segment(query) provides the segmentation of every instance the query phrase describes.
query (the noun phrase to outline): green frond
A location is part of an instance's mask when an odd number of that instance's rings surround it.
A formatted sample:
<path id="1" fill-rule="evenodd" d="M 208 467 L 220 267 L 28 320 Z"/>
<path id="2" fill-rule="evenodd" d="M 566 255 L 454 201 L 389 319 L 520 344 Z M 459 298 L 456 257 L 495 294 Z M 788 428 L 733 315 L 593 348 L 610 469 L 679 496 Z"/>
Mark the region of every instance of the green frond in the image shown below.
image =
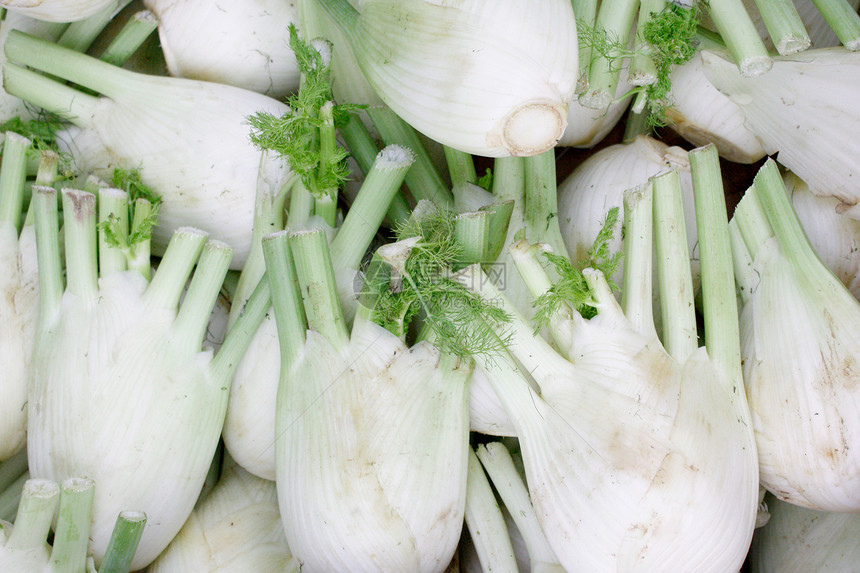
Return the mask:
<path id="1" fill-rule="evenodd" d="M 536 332 L 548 324 L 560 309 L 567 307 L 577 312 L 586 319 L 591 318 L 596 315 L 593 298 L 582 271 L 587 268 L 601 270 L 613 290 L 619 289 L 611 278 L 620 263 L 621 252 L 611 253 L 609 244 L 614 235 L 613 229 L 619 218 L 619 207 L 614 207 L 609 210 L 595 241 L 588 251 L 586 258 L 574 264 L 566 257 L 551 253 L 543 254 L 555 268 L 560 278 L 550 289 L 534 301 Z"/>

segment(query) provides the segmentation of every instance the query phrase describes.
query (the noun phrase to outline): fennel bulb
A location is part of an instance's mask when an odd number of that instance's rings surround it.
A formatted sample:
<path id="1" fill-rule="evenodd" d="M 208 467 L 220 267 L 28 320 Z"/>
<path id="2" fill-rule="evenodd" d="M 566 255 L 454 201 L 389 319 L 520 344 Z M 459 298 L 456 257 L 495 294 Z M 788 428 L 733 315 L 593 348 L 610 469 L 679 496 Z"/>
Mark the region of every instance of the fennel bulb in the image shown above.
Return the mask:
<path id="1" fill-rule="evenodd" d="M 120 0 L 0 0 L 0 6 L 13 13 L 19 13 L 28 17 L 49 22 L 72 22 L 85 19 L 113 6 L 118 8 L 127 3 Z"/>
<path id="2" fill-rule="evenodd" d="M 180 531 L 167 548 L 147 569 L 148 573 L 198 573 L 298 572 L 299 568 L 291 556 L 280 520 L 275 483 L 252 475 L 233 462 L 224 468 L 216 487 L 191 514 Z"/>
<path id="3" fill-rule="evenodd" d="M 4 365 L 0 380 L 0 461 L 6 460 L 24 447 L 26 436 L 27 414 L 27 399 L 35 330 L 38 314 L 38 271 L 34 225 L 30 224 L 20 227 L 27 159 L 26 155 L 31 146 L 30 140 L 8 131 L 3 144 L 3 163 L 0 172 L 0 294 L 0 362 Z"/>
<path id="4" fill-rule="evenodd" d="M 6 90 L 71 121 L 75 125 L 57 134 L 61 149 L 71 154 L 79 170 L 107 178 L 114 168 L 139 169 L 143 182 L 162 197 L 158 224 L 153 235 L 153 251 L 160 255 L 177 227 L 193 226 L 230 245 L 234 252 L 232 268 L 242 268 L 251 244 L 255 192 L 258 175 L 284 183 L 290 180 L 290 171 L 279 159 L 266 157 L 250 142 L 246 117 L 263 110 L 281 116 L 287 107 L 276 100 L 251 91 L 215 83 L 137 74 L 12 30 L 5 46 L 7 59 L 80 84 L 104 95 L 97 98 L 7 63 L 4 68 Z"/>
<path id="5" fill-rule="evenodd" d="M 756 531 L 750 551 L 750 572 L 755 573 L 807 573 L 846 572 L 856 569 L 860 552 L 856 541 L 860 528 L 860 515 L 853 513 L 822 512 L 809 509 L 775 499 L 771 496 L 766 499 L 771 515 L 767 525 Z"/>
<path id="6" fill-rule="evenodd" d="M 707 346 L 697 349 L 689 266 L 677 177 L 670 172 L 654 179 L 655 226 L 664 330 L 662 343 L 656 336 L 651 315 L 651 208 L 649 188 L 628 196 L 625 253 L 625 309 L 619 305 L 600 271 L 582 270 L 597 315 L 586 320 L 570 306 L 554 314 L 550 324 L 558 351 L 544 341 L 487 280 L 468 275 L 463 278 L 466 285 L 480 285 L 484 298 L 500 301 L 513 317 L 510 354 L 502 354 L 493 362 L 479 357 L 517 430 L 530 496 L 548 543 L 566 571 L 614 571 L 737 571 L 743 563 L 755 524 L 758 502 L 757 458 L 748 407 L 742 393 L 734 293 L 728 259 L 728 241 L 716 151 L 708 147 L 692 157 L 702 260 Z M 540 394 L 530 388 L 526 375 L 539 384 Z M 539 272 L 540 263 L 535 259 L 526 272 Z"/>
<path id="7" fill-rule="evenodd" d="M 102 237 L 96 262 L 95 195 L 76 190 L 63 190 L 65 256 L 67 284 L 64 288 L 60 265 L 56 190 L 39 186 L 34 193 L 39 264 L 40 314 L 28 408 L 28 456 L 31 475 L 55 480 L 85 474 L 98 482 L 93 504 L 90 549 L 97 565 L 103 561 L 116 515 L 128 507 L 145 512 L 149 517 L 130 569 L 144 568 L 169 544 L 191 512 L 207 474 L 220 435 L 233 369 L 249 338 L 269 303 L 262 296 L 247 303 L 242 321 L 234 325 L 214 359 L 212 349 L 200 350 L 210 314 L 229 264 L 231 250 L 224 243 L 208 241 L 204 232 L 187 227 L 177 230 L 150 284 L 139 270 L 126 269 L 134 260 L 134 247 L 128 256 Z M 102 221 L 112 213 L 117 219 L 114 232 L 120 237 L 140 236 L 139 201 L 130 227 L 126 193 L 102 188 L 98 201 L 112 210 L 100 209 Z M 195 262 L 198 266 L 180 308 L 176 307 Z"/>
<path id="8" fill-rule="evenodd" d="M 278 0 L 245 0 L 241 2 L 214 3 L 209 0 L 144 0 L 144 5 L 157 16 L 159 39 L 170 74 L 174 76 L 223 83 L 262 93 L 281 100 L 298 87 L 300 75 L 295 57 L 284 37 L 289 24 L 297 21 L 298 9 L 295 3 Z"/>
<path id="9" fill-rule="evenodd" d="M 268 235 L 263 244 L 281 347 L 282 366 L 275 440 L 279 504 L 288 544 L 303 571 L 444 571 L 454 555 L 462 527 L 465 501 L 468 442 L 467 383 L 471 364 L 441 352 L 425 341 L 408 348 L 400 338 L 370 320 L 361 308 L 348 335 L 337 301 L 332 267 L 321 231 Z M 295 263 L 309 328 L 304 326 L 298 292 L 288 286 L 292 284 L 291 259 Z"/>
<path id="10" fill-rule="evenodd" d="M 715 144 L 721 156 L 730 161 L 747 164 L 753 163 L 764 157 L 766 153 L 760 140 L 745 124 L 745 116 L 740 106 L 718 90 L 708 80 L 705 74 L 701 53 L 697 52 L 689 61 L 674 68 L 670 74 L 671 86 L 668 95 L 670 103 L 664 110 L 665 121 L 685 139 L 695 145 L 700 146 L 710 143 Z"/>
<path id="11" fill-rule="evenodd" d="M 856 94 L 860 88 L 860 52 L 851 52 L 841 47 L 807 50 L 798 54 L 775 57 L 772 71 L 754 79 L 742 77 L 728 60 L 709 50 L 702 53 L 705 73 L 709 81 L 743 110 L 747 126 L 759 139 L 768 155 L 777 154 L 778 161 L 807 183 L 811 191 L 817 195 L 837 197 L 843 204 L 841 209 L 853 218 L 860 218 L 860 209 L 855 207 L 860 199 L 860 187 L 854 169 L 854 162 L 860 151 L 860 144 L 854 135 L 860 130 L 860 117 L 857 113 Z"/>
<path id="12" fill-rule="evenodd" d="M 564 132 L 569 102 L 573 97 L 578 70 L 576 25 L 571 5 L 565 0 L 542 0 L 527 4 L 513 0 L 489 3 L 484 0 L 465 0 L 453 3 L 424 0 L 363 0 L 358 11 L 345 0 L 326 0 L 322 4 L 343 31 L 367 80 L 384 102 L 418 131 L 443 144 L 462 151 L 490 157 L 535 155 L 552 148 Z"/>
<path id="13" fill-rule="evenodd" d="M 278 336 L 273 313 L 269 312 L 255 333 L 235 372 L 222 436 L 229 452 L 240 465 L 257 476 L 271 480 L 275 479 L 275 408 L 281 360 Z M 410 150 L 392 144 L 379 152 L 342 224 L 336 229 L 329 228 L 317 218 L 303 220 L 294 209 L 287 220 L 291 230 L 324 228 L 330 239 L 340 302 L 351 318 L 354 313 L 359 264 L 364 253 L 377 231 L 392 197 L 398 190 L 413 160 Z M 261 242 L 264 235 L 284 228 L 283 212 L 284 198 L 277 188 L 260 187 L 259 193 L 252 254 L 240 278 L 240 284 L 257 284 L 264 270 Z M 231 323 L 241 315 L 246 293 L 237 288 L 237 298 L 231 308 Z"/>
<path id="14" fill-rule="evenodd" d="M 741 339 L 745 381 L 758 446 L 762 484 L 779 499 L 820 511 L 860 511 L 860 456 L 857 445 L 860 435 L 857 411 L 858 351 L 860 340 L 856 326 L 860 320 L 860 303 L 822 263 L 811 247 L 792 208 L 776 164 L 771 160 L 762 167 L 734 214 L 736 274 L 743 301 L 741 320 Z"/>

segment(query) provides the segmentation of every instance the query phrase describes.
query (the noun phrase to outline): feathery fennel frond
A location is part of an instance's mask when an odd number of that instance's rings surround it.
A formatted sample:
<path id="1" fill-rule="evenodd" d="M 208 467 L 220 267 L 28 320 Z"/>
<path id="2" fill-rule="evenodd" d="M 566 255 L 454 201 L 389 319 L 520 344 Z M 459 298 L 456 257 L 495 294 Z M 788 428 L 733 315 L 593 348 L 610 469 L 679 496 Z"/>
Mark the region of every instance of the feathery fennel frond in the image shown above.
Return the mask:
<path id="1" fill-rule="evenodd" d="M 610 253 L 609 244 L 613 236 L 613 229 L 619 218 L 619 207 L 614 207 L 609 210 L 601 228 L 585 259 L 574 264 L 566 257 L 551 253 L 543 253 L 548 261 L 554 266 L 560 277 L 552 287 L 534 301 L 536 312 L 534 318 L 537 331 L 549 324 L 550 320 L 563 305 L 567 305 L 585 318 L 591 318 L 597 314 L 593 305 L 594 300 L 582 271 L 588 267 L 601 271 L 612 289 L 617 290 L 617 285 L 612 281 L 611 277 L 620 262 L 621 252 Z"/>
<path id="2" fill-rule="evenodd" d="M 271 149 L 286 158 L 291 169 L 300 176 L 305 187 L 316 197 L 321 197 L 335 189 L 348 178 L 349 170 L 345 161 L 349 153 L 339 146 L 326 151 L 321 144 L 322 130 L 329 130 L 332 136 L 335 128 L 344 125 L 351 115 L 365 106 L 351 104 L 334 105 L 331 84 L 330 57 L 326 57 L 315 43 L 301 40 L 294 25 L 290 25 L 290 46 L 296 55 L 299 68 L 303 75 L 299 91 L 287 98 L 286 102 L 290 110 L 280 118 L 264 111 L 247 118 L 251 127 L 251 141 L 260 149 Z"/>
<path id="3" fill-rule="evenodd" d="M 652 84 L 634 87 L 621 97 L 625 98 L 644 91 L 650 112 L 648 121 L 655 127 L 664 125 L 665 108 L 672 103 L 667 98 L 672 85 L 669 76 L 673 66 L 682 64 L 690 60 L 697 50 L 697 44 L 694 40 L 698 30 L 699 16 L 697 4 L 688 9 L 672 3 L 667 3 L 666 7 L 643 25 L 642 36 L 648 46 L 643 50 L 632 50 L 605 31 L 596 27 L 583 24 L 577 29 L 581 46 L 591 49 L 593 53 L 607 59 L 611 66 L 620 66 L 622 61 L 638 54 L 647 55 L 653 61 L 657 72 L 656 79 Z"/>
<path id="4" fill-rule="evenodd" d="M 484 300 L 464 287 L 452 278 L 451 267 L 464 250 L 455 240 L 453 212 L 438 210 L 422 216 L 413 216 L 397 230 L 398 243 L 383 248 L 375 255 L 366 278 L 363 299 L 372 306 L 373 320 L 398 336 L 404 336 L 412 319 L 420 314 L 426 327 L 431 330 L 434 344 L 443 351 L 459 357 L 466 357 L 476 354 L 491 355 L 504 347 L 506 341 L 495 334 L 489 324 L 509 322 L 508 314 L 500 306 Z M 406 257 L 390 256 L 395 249 Z"/>

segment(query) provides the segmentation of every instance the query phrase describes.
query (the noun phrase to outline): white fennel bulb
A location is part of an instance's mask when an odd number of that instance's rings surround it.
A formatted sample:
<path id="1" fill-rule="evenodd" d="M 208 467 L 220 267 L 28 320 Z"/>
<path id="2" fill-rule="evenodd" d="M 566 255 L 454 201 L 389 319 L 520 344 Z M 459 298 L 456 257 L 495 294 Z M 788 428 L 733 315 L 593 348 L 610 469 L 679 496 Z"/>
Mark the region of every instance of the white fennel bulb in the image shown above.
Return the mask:
<path id="1" fill-rule="evenodd" d="M 445 145 L 481 156 L 534 155 L 552 148 L 563 134 L 578 72 L 576 24 L 570 3 L 563 0 L 541 0 L 527 4 L 513 0 L 489 3 L 485 0 L 460 0 L 452 3 L 427 0 L 364 0 L 357 11 L 345 0 L 327 0 L 323 5 L 343 31 L 366 78 L 385 103 L 416 130 Z"/>
<path id="2" fill-rule="evenodd" d="M 742 295 L 741 336 L 745 380 L 758 447 L 762 484 L 780 499 L 821 511 L 860 511 L 860 418 L 857 414 L 859 397 L 857 391 L 860 338 L 856 326 L 860 320 L 860 303 L 822 263 L 810 245 L 788 199 L 776 164 L 769 160 L 757 175 L 754 186 L 745 194 L 734 215 L 736 274 Z"/>
<path id="3" fill-rule="evenodd" d="M 686 234 L 689 254 L 693 257 L 697 239 L 694 211 L 693 188 L 687 151 L 677 146 L 670 147 L 658 140 L 647 136 L 639 136 L 630 143 L 609 146 L 590 156 L 582 163 L 558 186 L 558 215 L 564 241 L 572 260 L 584 260 L 599 234 L 610 209 L 617 208 L 623 213 L 623 200 L 625 191 L 644 186 L 651 177 L 669 169 L 677 169 L 680 177 L 685 214 Z M 622 217 L 618 217 L 609 246 L 611 252 L 619 252 L 622 248 Z M 617 284 L 621 284 L 623 269 L 619 267 L 613 279 Z M 698 280 L 698 268 L 693 264 L 695 284 Z"/>
<path id="4" fill-rule="evenodd" d="M 275 440 L 279 505 L 289 547 L 304 571 L 387 571 L 442 572 L 449 565 L 461 534 L 465 503 L 468 438 L 468 380 L 471 364 L 440 352 L 425 341 L 408 348 L 400 338 L 369 320 L 360 309 L 349 335 L 337 305 L 332 266 L 320 231 L 268 235 L 263 243 L 281 347 L 282 365 Z M 305 329 L 296 292 L 285 285 L 291 284 L 289 255 L 294 262 L 309 325 Z"/>
<path id="5" fill-rule="evenodd" d="M 296 3 L 278 0 L 247 0 L 240 2 L 216 3 L 209 0 L 145 0 L 143 4 L 157 16 L 160 42 L 170 74 L 174 76 L 228 84 L 262 93 L 281 100 L 298 87 L 300 74 L 295 57 L 288 44 L 286 32 L 290 24 L 297 22 L 298 10 Z"/>
<path id="6" fill-rule="evenodd" d="M 230 245 L 234 251 L 233 268 L 242 268 L 251 244 L 256 183 L 261 170 L 270 181 L 290 181 L 290 172 L 282 160 L 262 154 L 250 141 L 247 117 L 262 110 L 281 116 L 286 110 L 284 103 L 255 92 L 221 84 L 184 79 L 137 74 L 13 31 L 5 46 L 8 59 L 78 83 L 103 94 L 101 98 L 66 88 L 44 77 L 7 63 L 5 70 L 6 89 L 32 103 L 67 118 L 76 125 L 58 134 L 61 149 L 70 152 L 79 170 L 109 179 L 114 168 L 139 169 L 141 180 L 162 198 L 158 224 L 153 235 L 153 251 L 160 255 L 178 226 L 193 226 Z"/>
<path id="7" fill-rule="evenodd" d="M 855 570 L 860 556 L 860 546 L 855 542 L 860 534 L 860 516 L 856 513 L 828 512 L 816 511 L 768 497 L 767 503 L 771 516 L 767 524 L 756 531 L 750 551 L 750 573 L 809 573 L 846 572 Z"/>
<path id="8" fill-rule="evenodd" d="M 237 337 L 228 335 L 214 359 L 211 349 L 201 350 L 210 314 L 229 264 L 230 248 L 193 228 L 178 229 L 150 284 L 139 269 L 124 270 L 132 260 L 102 240 L 96 262 L 95 195 L 75 190 L 63 190 L 65 260 L 67 283 L 64 289 L 60 264 L 56 190 L 39 186 L 34 194 L 39 261 L 40 315 L 34 354 L 34 370 L 28 403 L 28 455 L 30 475 L 57 480 L 84 474 L 98 482 L 93 504 L 90 548 L 97 565 L 103 560 L 117 514 L 132 507 L 149 516 L 131 570 L 144 568 L 167 546 L 190 514 L 206 477 L 220 435 L 234 366 L 251 335 L 236 326 Z M 99 190 L 101 220 L 113 212 L 120 221 L 129 219 L 126 194 L 117 190 Z M 265 312 L 266 300 L 245 305 L 252 330 Z M 119 236 L 132 236 L 139 226 L 119 224 Z M 181 306 L 176 307 L 195 262 L 197 267 Z"/>
<path id="9" fill-rule="evenodd" d="M 241 466 L 259 477 L 275 481 L 275 408 L 281 360 L 278 336 L 273 312 L 269 312 L 260 325 L 237 367 L 230 393 L 230 399 L 222 435 L 228 451 Z M 344 309 L 356 304 L 355 296 L 359 289 L 357 271 L 362 257 L 379 227 L 393 195 L 397 192 L 414 157 L 407 149 L 392 144 L 379 152 L 340 227 L 332 230 L 315 216 L 303 222 L 290 217 L 292 231 L 324 227 L 330 239 L 339 297 Z M 251 256 L 241 275 L 240 284 L 257 284 L 264 270 L 261 242 L 263 235 L 284 228 L 284 198 L 277 188 L 262 186 L 258 192 L 255 222 L 255 241 Z M 239 287 L 231 311 L 230 323 L 241 315 L 245 295 Z"/>
<path id="10" fill-rule="evenodd" d="M 671 85 L 668 97 L 670 103 L 666 108 L 664 113 L 666 122 L 686 140 L 697 146 L 702 146 L 712 142 L 716 146 L 721 156 L 730 161 L 747 164 L 753 163 L 764 157 L 766 153 L 760 140 L 745 124 L 745 115 L 740 106 L 718 90 L 705 75 L 701 52 L 697 52 L 688 62 L 674 67 L 670 73 Z"/>
<path id="11" fill-rule="evenodd" d="M 118 8 L 125 4 L 120 0 L 0 0 L 0 6 L 13 13 L 18 13 L 32 18 L 49 22 L 72 22 L 82 20 L 112 7 Z"/>
<path id="12" fill-rule="evenodd" d="M 148 573 L 234 573 L 263 572 L 298 573 L 299 568 L 290 553 L 281 524 L 275 483 L 255 476 L 234 463 L 225 465 L 220 478 L 213 490 L 191 514 L 178 534 L 167 548 L 147 569 Z"/>
<path id="13" fill-rule="evenodd" d="M 24 447 L 26 437 L 27 401 L 34 337 L 38 313 L 38 270 L 34 227 L 31 223 L 20 227 L 27 159 L 26 155 L 31 146 L 30 140 L 9 131 L 5 136 L 3 147 L 3 163 L 0 172 L 0 270 L 0 336 L 0 360 L 4 366 L 0 375 L 0 461 L 6 460 Z"/>
<path id="14" fill-rule="evenodd" d="M 789 197 L 813 249 L 824 264 L 848 289 L 860 301 L 860 222 L 840 212 L 838 200 L 832 197 L 821 197 L 810 192 L 808 186 L 790 171 L 785 171 L 783 178 Z"/>
<path id="15" fill-rule="evenodd" d="M 517 431 L 532 505 L 549 544 L 566 572 L 658 571 L 711 572 L 738 571 L 744 561 L 756 521 L 759 488 L 755 444 L 743 391 L 738 352 L 735 298 L 728 253 L 729 244 L 721 186 L 695 171 L 704 280 L 706 346 L 698 349 L 680 194 L 671 172 L 655 179 L 654 203 L 659 223 L 654 224 L 664 316 L 663 342 L 656 337 L 650 311 L 651 211 L 648 189 L 631 196 L 625 211 L 628 237 L 637 239 L 626 244 L 625 307 L 622 311 L 600 272 L 587 269 L 583 272 L 597 315 L 588 320 L 572 309 L 555 314 L 551 326 L 559 352 L 542 339 L 486 280 L 466 278 L 466 285 L 482 285 L 483 297 L 503 302 L 513 317 L 510 355 L 483 363 Z M 707 148 L 707 174 L 720 173 L 715 150 Z M 539 384 L 539 393 L 529 387 L 524 371 Z M 541 264 L 535 259 L 525 272 L 537 272 Z"/>
<path id="16" fill-rule="evenodd" d="M 860 88 L 860 52 L 851 52 L 841 47 L 808 50 L 789 56 L 775 57 L 772 70 L 758 78 L 743 78 L 733 64 L 715 53 L 706 51 L 701 54 L 708 80 L 743 110 L 748 128 L 757 135 L 768 155 L 778 154 L 777 160 L 807 183 L 811 191 L 817 195 L 837 197 L 843 204 L 842 209 L 854 218 L 860 218 L 860 208 L 855 207 L 860 199 L 860 183 L 854 170 L 854 162 L 860 151 L 860 140 L 854 136 L 860 129 L 860 117 L 857 113 L 856 94 Z"/>

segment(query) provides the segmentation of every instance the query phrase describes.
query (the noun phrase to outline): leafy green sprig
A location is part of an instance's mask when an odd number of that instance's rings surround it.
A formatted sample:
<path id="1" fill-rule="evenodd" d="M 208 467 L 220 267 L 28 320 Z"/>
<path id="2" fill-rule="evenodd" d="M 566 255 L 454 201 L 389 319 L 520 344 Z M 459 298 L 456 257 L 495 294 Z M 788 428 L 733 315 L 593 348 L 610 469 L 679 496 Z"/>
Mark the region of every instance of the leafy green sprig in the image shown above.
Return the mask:
<path id="1" fill-rule="evenodd" d="M 97 228 L 103 232 L 105 241 L 109 246 L 120 249 L 129 260 L 136 258 L 136 245 L 146 245 L 147 250 L 152 235 L 152 231 L 156 224 L 161 198 L 154 190 L 144 184 L 141 178 L 139 170 L 129 170 L 116 168 L 113 172 L 111 182 L 113 187 L 128 192 L 129 220 L 133 222 L 128 230 L 122 225 L 120 216 L 113 212 L 108 215 L 106 219 L 98 223 Z"/>
<path id="2" fill-rule="evenodd" d="M 603 30 L 592 26 L 582 25 L 578 30 L 580 45 L 590 49 L 596 54 L 605 58 L 614 65 L 619 65 L 621 61 L 640 54 L 650 57 L 654 64 L 657 72 L 655 81 L 651 84 L 635 87 L 623 95 L 621 99 L 644 92 L 650 112 L 649 121 L 651 125 L 657 127 L 665 125 L 665 108 L 672 104 L 668 97 L 671 86 L 670 73 L 673 67 L 688 62 L 699 48 L 695 38 L 698 32 L 699 22 L 698 2 L 688 9 L 669 2 L 660 13 L 655 15 L 643 26 L 642 35 L 647 47 L 643 50 L 631 50 Z"/>
<path id="3" fill-rule="evenodd" d="M 420 315 L 425 328 L 430 330 L 433 343 L 443 351 L 462 358 L 477 354 L 491 355 L 504 349 L 507 339 L 497 335 L 489 324 L 503 324 L 510 321 L 510 317 L 502 307 L 467 289 L 452 277 L 452 267 L 463 253 L 463 247 L 455 241 L 454 214 L 446 210 L 436 209 L 429 213 L 415 215 L 397 229 L 398 242 L 378 250 L 368 269 L 362 295 L 363 304 L 372 309 L 372 319 L 396 335 L 405 336 L 412 320 Z M 389 256 L 392 250 L 407 256 L 400 258 Z"/>
<path id="4" fill-rule="evenodd" d="M 334 104 L 331 85 L 330 53 L 331 46 L 320 42 L 306 42 L 299 38 L 295 26 L 291 25 L 289 31 L 291 48 L 295 54 L 302 76 L 300 90 L 287 98 L 288 112 L 279 117 L 267 112 L 259 112 L 248 119 L 251 129 L 251 141 L 259 148 L 272 150 L 286 158 L 291 169 L 300 176 L 305 187 L 316 197 L 331 196 L 350 174 L 345 160 L 349 155 L 348 151 L 334 144 L 335 129 L 346 124 L 350 116 L 367 106 L 352 104 Z"/>
<path id="5" fill-rule="evenodd" d="M 538 297 L 534 302 L 535 311 L 534 320 L 537 330 L 549 325 L 551 320 L 562 308 L 569 307 L 585 318 L 593 318 L 597 313 L 592 295 L 582 271 L 587 268 L 599 270 L 604 274 L 611 289 L 615 291 L 618 287 L 611 278 L 620 263 L 621 252 L 610 253 L 609 244 L 613 237 L 613 229 L 619 218 L 619 207 L 614 207 L 609 210 L 597 237 L 583 260 L 573 263 L 566 257 L 550 253 L 543 254 L 555 268 L 560 277 L 549 290 Z"/>

